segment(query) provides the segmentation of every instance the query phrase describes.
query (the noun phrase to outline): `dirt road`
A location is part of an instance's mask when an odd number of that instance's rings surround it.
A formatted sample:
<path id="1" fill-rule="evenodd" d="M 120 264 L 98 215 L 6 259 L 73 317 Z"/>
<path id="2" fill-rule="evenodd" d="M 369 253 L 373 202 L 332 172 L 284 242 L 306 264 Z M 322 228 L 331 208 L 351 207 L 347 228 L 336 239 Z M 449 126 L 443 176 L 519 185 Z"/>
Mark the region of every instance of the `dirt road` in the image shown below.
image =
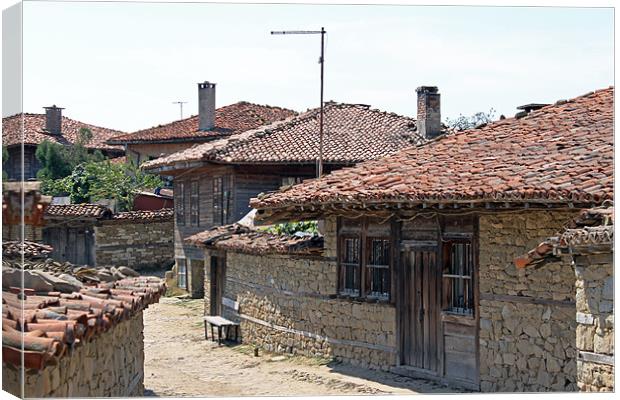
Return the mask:
<path id="1" fill-rule="evenodd" d="M 201 300 L 189 300 L 173 298 L 162 298 L 159 303 L 149 307 L 144 314 L 145 358 L 145 396 L 178 396 L 313 395 L 374 394 L 407 394 L 448 392 L 446 388 L 428 381 L 411 379 L 391 374 L 357 368 L 341 364 L 328 366 L 321 360 L 297 356 L 291 357 L 261 352 L 256 358 L 250 346 L 221 347 L 210 341 L 205 341 L 201 317 L 203 306 Z"/>

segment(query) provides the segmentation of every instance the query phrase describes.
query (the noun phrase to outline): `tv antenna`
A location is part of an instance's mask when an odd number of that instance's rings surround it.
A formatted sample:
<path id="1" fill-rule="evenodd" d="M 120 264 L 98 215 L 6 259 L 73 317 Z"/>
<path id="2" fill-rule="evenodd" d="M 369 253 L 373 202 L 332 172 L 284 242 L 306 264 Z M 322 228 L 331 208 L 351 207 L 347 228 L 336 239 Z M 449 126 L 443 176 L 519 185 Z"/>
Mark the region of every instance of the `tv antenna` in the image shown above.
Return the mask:
<path id="1" fill-rule="evenodd" d="M 323 167 L 323 138 L 324 116 L 323 94 L 324 90 L 324 39 L 326 32 L 323 26 L 320 31 L 305 31 L 301 30 L 281 31 L 271 31 L 271 35 L 296 35 L 317 34 L 321 34 L 321 55 L 319 59 L 320 67 L 320 123 L 319 132 L 320 136 L 319 147 L 319 157 L 317 165 L 317 177 L 321 179 Z"/>
<path id="2" fill-rule="evenodd" d="M 188 102 L 184 101 L 174 101 L 176 102 L 172 102 L 172 104 L 178 104 L 180 107 L 180 119 L 183 119 L 183 104 L 185 104 Z"/>

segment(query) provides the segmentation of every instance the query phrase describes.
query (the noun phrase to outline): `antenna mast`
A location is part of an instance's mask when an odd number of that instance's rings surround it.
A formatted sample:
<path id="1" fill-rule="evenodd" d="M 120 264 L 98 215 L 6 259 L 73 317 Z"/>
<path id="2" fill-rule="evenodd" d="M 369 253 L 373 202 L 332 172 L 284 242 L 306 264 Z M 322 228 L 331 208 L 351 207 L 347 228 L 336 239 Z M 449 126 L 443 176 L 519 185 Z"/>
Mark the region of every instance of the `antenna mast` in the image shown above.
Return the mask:
<path id="1" fill-rule="evenodd" d="M 180 119 L 183 119 L 183 104 L 185 104 L 188 102 L 184 101 L 174 101 L 176 102 L 172 102 L 172 104 L 178 104 L 180 107 Z"/>
<path id="2" fill-rule="evenodd" d="M 304 31 L 300 30 L 284 31 L 271 31 L 271 35 L 284 35 L 315 34 L 321 34 L 321 55 L 319 60 L 320 66 L 320 126 L 319 130 L 320 136 L 319 153 L 319 157 L 317 165 L 317 177 L 321 179 L 323 168 L 323 140 L 324 118 L 324 104 L 323 100 L 324 84 L 324 39 L 326 32 L 323 26 L 320 31 Z"/>

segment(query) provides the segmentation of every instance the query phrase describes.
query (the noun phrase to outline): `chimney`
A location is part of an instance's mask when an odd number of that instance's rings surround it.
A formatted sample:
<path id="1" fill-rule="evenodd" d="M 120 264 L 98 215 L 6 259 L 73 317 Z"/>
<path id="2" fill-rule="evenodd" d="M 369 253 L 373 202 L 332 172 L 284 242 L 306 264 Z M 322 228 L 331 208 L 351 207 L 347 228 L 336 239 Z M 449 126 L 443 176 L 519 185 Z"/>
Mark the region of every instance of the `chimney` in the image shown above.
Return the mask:
<path id="1" fill-rule="evenodd" d="M 43 107 L 46 111 L 46 119 L 45 130 L 49 133 L 57 135 L 61 135 L 62 127 L 62 112 L 63 108 L 57 107 L 54 105 L 50 107 Z"/>
<path id="2" fill-rule="evenodd" d="M 438 92 L 438 88 L 434 86 L 421 86 L 416 89 L 417 95 L 417 128 L 418 134 L 427 139 L 435 138 L 441 134 L 440 101 L 440 95 Z"/>
<path id="3" fill-rule="evenodd" d="M 203 131 L 212 130 L 215 126 L 215 83 L 211 83 L 206 81 L 202 83 L 198 83 L 199 111 L 199 130 Z"/>

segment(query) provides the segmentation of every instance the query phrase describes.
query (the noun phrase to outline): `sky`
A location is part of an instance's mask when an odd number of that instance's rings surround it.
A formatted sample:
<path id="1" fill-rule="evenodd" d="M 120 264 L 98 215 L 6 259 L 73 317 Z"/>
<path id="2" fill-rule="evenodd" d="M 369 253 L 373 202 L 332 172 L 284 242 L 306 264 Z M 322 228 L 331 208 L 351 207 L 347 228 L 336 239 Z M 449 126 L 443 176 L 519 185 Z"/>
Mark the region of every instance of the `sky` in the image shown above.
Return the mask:
<path id="1" fill-rule="evenodd" d="M 216 107 L 242 100 L 302 110 L 319 106 L 320 36 L 271 36 L 270 30 L 327 30 L 325 62 L 325 100 L 369 104 L 374 108 L 416 117 L 415 89 L 419 86 L 439 86 L 442 119 L 496 109 L 496 115 L 514 116 L 517 106 L 529 103 L 547 103 L 570 98 L 614 84 L 613 8 L 380 6 L 271 4 L 129 3 L 65 3 L 27 1 L 24 5 L 23 48 L 23 111 L 39 113 L 52 103 L 65 108 L 63 115 L 89 123 L 130 132 L 179 119 L 179 106 L 172 102 L 185 100 L 184 116 L 197 114 L 197 82 L 217 82 Z M 17 112 L 5 106 L 3 116 Z"/>

